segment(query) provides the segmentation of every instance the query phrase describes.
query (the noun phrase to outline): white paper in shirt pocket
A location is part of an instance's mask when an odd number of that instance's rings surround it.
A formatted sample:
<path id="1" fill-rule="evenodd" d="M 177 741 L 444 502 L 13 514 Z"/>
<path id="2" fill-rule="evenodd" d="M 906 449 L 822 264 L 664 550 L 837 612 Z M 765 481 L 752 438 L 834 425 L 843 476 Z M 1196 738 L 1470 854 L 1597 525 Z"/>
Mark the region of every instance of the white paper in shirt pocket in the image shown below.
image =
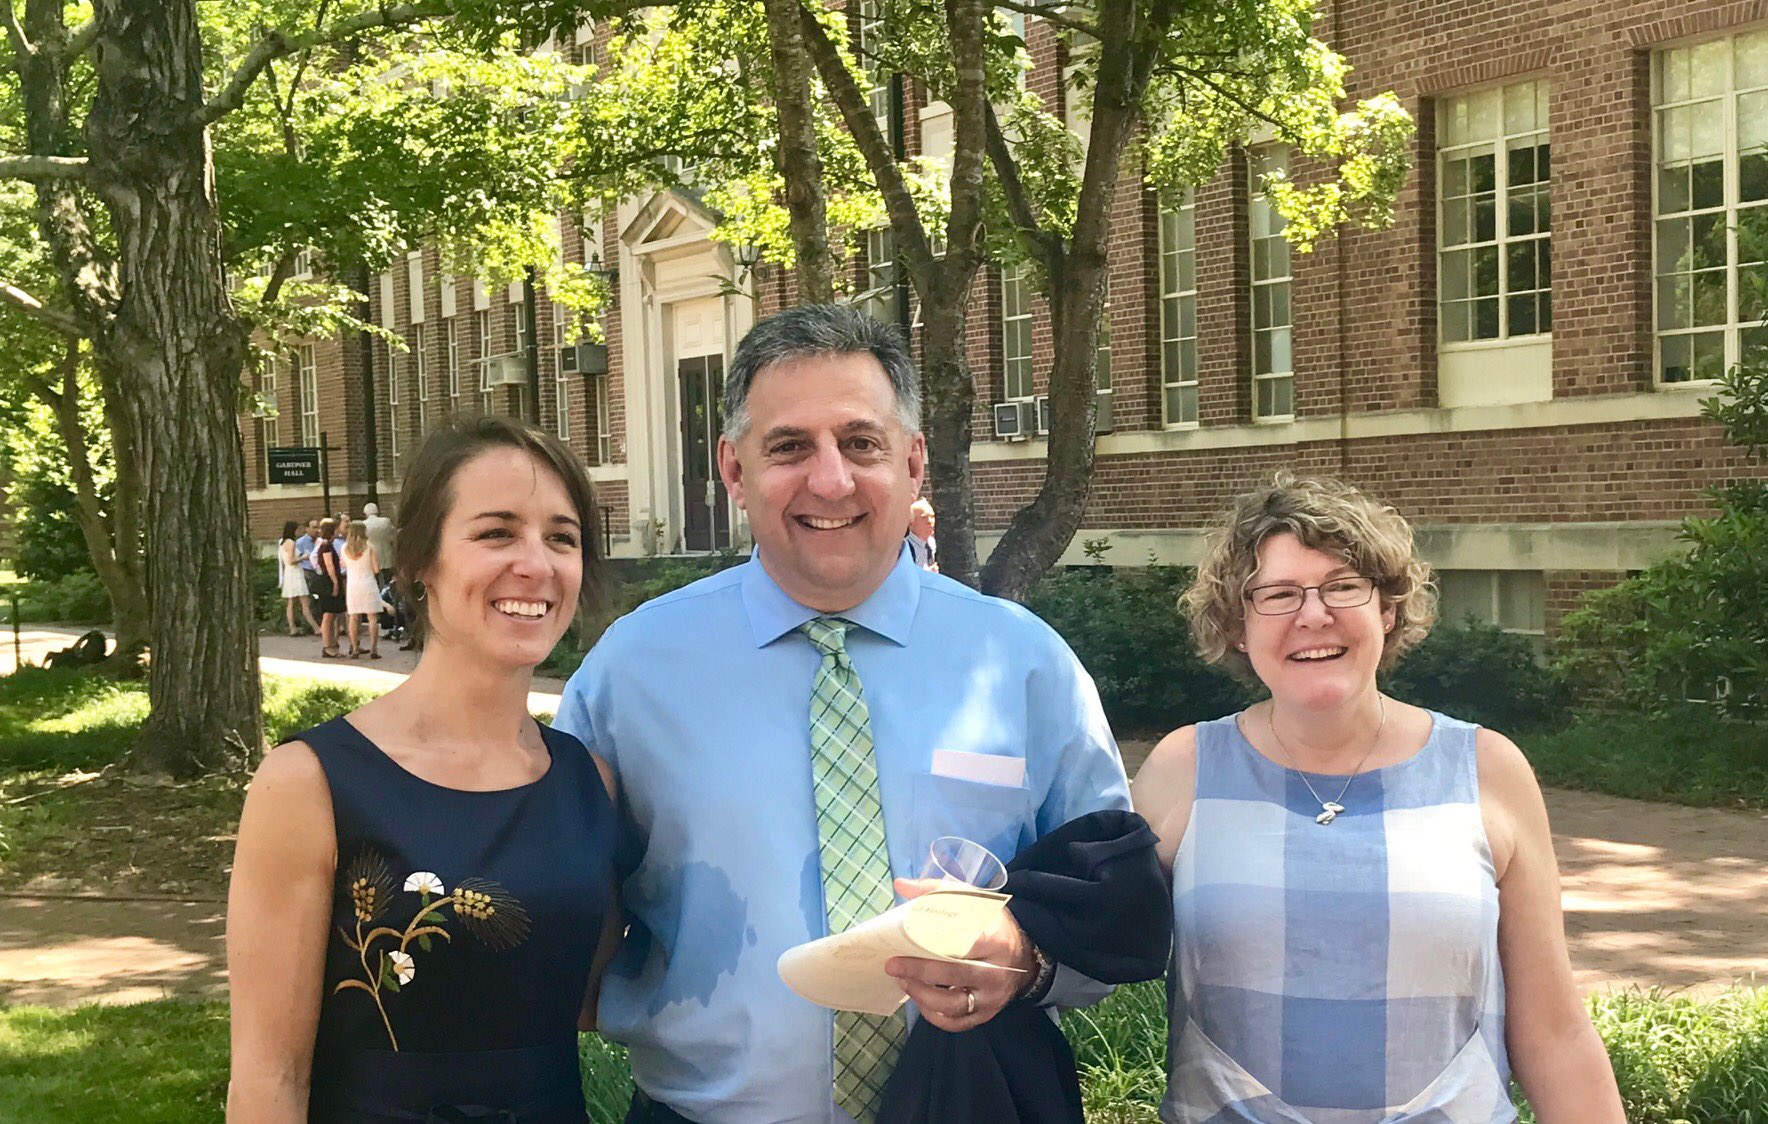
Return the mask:
<path id="1" fill-rule="evenodd" d="M 930 771 L 934 775 L 1005 787 L 1020 788 L 1025 785 L 1025 761 L 1021 758 L 947 749 L 934 749 Z"/>

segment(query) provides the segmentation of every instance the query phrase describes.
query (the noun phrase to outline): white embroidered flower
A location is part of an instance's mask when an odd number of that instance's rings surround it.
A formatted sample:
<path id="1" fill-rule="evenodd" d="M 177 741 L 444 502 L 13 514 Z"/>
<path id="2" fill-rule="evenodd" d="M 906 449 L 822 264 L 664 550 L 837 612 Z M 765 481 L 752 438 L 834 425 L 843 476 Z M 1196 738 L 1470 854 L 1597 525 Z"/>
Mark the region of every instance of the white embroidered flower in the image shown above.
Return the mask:
<path id="1" fill-rule="evenodd" d="M 430 872 L 414 872 L 408 876 L 404 884 L 404 890 L 408 892 L 416 892 L 439 897 L 447 892 L 440 878 L 435 874 Z"/>
<path id="2" fill-rule="evenodd" d="M 413 957 L 407 953 L 395 950 L 388 953 L 396 978 L 401 985 L 409 983 L 415 975 L 415 966 Z"/>

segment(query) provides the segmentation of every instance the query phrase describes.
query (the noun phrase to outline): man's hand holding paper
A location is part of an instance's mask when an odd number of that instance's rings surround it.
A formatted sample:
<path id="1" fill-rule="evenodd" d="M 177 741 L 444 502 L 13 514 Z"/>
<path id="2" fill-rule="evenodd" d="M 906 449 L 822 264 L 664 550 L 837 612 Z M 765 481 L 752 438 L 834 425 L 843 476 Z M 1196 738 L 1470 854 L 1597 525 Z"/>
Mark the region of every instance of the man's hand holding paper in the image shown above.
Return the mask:
<path id="1" fill-rule="evenodd" d="M 886 971 L 897 979 L 924 1019 L 943 1030 L 955 1032 L 972 1029 L 989 1021 L 1024 988 L 1037 967 L 1030 942 L 1009 911 L 1001 910 L 998 922 L 971 947 L 968 958 L 987 964 L 968 964 L 909 957 L 892 957 L 886 964 Z M 946 885 L 938 879 L 895 879 L 895 893 L 908 900 Z"/>

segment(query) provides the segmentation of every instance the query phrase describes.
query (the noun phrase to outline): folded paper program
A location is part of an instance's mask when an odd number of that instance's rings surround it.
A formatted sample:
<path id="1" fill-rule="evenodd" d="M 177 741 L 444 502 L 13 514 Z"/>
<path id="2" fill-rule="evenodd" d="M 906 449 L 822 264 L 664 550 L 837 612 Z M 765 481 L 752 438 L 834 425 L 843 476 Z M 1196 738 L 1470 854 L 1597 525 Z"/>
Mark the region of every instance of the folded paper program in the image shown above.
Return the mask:
<path id="1" fill-rule="evenodd" d="M 970 949 L 998 920 L 1009 899 L 1007 895 L 958 886 L 929 892 L 846 930 L 787 950 L 777 962 L 780 978 L 800 996 L 824 1007 L 883 1015 L 894 1011 L 906 999 L 899 982 L 884 970 L 891 957 L 905 956 L 953 962 L 986 963 L 966 959 Z"/>

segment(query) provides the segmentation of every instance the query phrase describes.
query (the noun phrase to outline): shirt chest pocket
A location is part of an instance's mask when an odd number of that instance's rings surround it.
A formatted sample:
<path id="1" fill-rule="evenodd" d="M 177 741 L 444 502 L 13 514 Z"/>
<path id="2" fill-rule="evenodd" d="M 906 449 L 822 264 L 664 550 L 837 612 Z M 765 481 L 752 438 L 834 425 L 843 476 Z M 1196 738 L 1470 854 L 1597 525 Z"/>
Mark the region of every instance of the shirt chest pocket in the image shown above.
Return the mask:
<path id="1" fill-rule="evenodd" d="M 985 846 L 1005 864 L 1015 856 L 1032 827 L 1032 804 L 1029 790 L 1021 785 L 999 785 L 923 772 L 914 776 L 912 824 L 917 837 L 911 841 L 917 869 L 925 862 L 927 850 L 935 838 L 947 835 L 963 837 Z"/>

